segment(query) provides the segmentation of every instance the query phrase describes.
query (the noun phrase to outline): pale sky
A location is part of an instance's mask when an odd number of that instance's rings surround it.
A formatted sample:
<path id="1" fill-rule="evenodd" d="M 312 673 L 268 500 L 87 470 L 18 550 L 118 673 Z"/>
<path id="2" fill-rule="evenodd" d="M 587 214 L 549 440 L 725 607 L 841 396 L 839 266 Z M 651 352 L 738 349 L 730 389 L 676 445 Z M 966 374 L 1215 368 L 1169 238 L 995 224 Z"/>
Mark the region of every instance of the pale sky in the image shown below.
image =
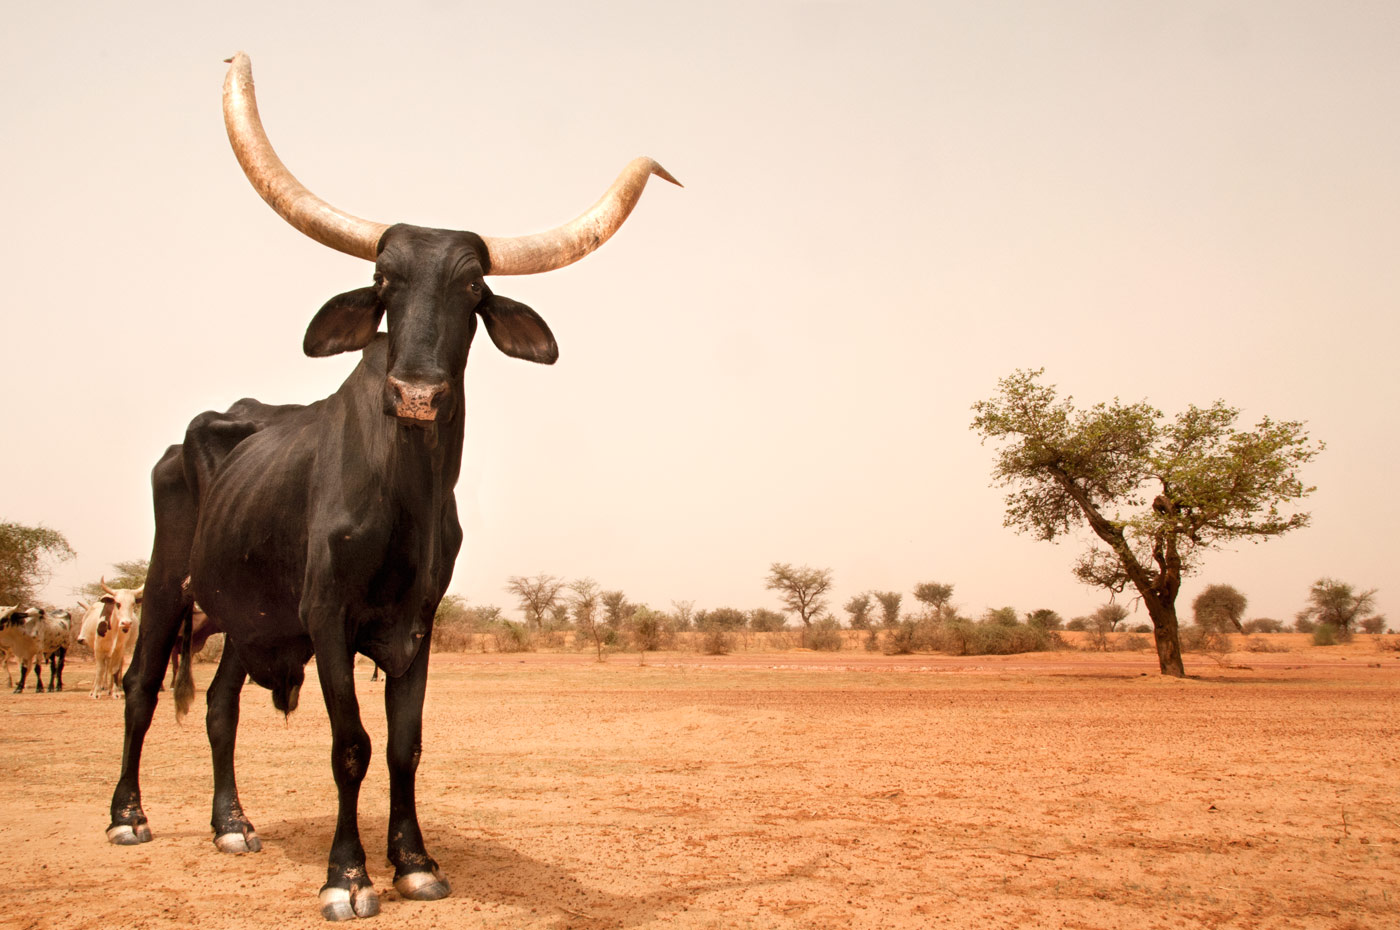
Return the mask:
<path id="1" fill-rule="evenodd" d="M 0 40 L 5 134 L 1 240 L 8 267 L 3 336 L 12 375 L 1 403 L 0 518 L 60 529 L 80 554 L 56 572 L 46 595 L 59 603 L 115 561 L 148 556 L 153 532 L 148 470 L 194 415 L 250 395 L 272 403 L 308 402 L 334 391 L 356 358 L 306 359 L 299 350 L 305 325 L 329 296 L 370 283 L 371 267 L 296 234 L 255 195 L 231 155 L 219 110 L 225 58 L 241 48 L 251 55 L 264 123 L 283 160 L 308 187 L 344 211 L 373 219 L 511 235 L 553 226 L 588 207 L 633 155 L 653 155 L 687 186 L 651 185 L 626 226 L 594 256 L 551 275 L 493 280 L 495 290 L 532 305 L 553 327 L 562 355 L 553 369 L 507 359 L 479 338 L 467 374 L 469 421 L 458 499 L 466 540 L 451 589 L 474 602 L 513 606 L 503 587 L 511 574 L 585 575 L 655 607 L 777 606 L 762 580 L 774 560 L 833 569 L 835 610 L 857 591 L 949 582 L 965 614 L 1003 605 L 1081 615 L 1108 598 L 1070 575 L 1081 543 L 1040 544 L 1002 527 L 1002 491 L 989 486 L 993 455 L 969 429 L 971 407 L 1016 367 L 1036 367 L 1080 402 L 1146 399 L 1169 413 L 1224 398 L 1243 418 L 1303 419 L 1328 448 L 1305 472 L 1314 525 L 1285 538 L 1210 555 L 1177 602 L 1184 620 L 1204 584 L 1233 583 L 1250 598 L 1249 615 L 1290 619 L 1321 575 L 1373 588 L 1400 627 L 1400 497 L 1392 492 L 1400 392 L 1392 364 L 1400 322 L 1400 4 L 1381 2 L 837 2 L 262 3 L 22 4 L 9 12 Z"/>

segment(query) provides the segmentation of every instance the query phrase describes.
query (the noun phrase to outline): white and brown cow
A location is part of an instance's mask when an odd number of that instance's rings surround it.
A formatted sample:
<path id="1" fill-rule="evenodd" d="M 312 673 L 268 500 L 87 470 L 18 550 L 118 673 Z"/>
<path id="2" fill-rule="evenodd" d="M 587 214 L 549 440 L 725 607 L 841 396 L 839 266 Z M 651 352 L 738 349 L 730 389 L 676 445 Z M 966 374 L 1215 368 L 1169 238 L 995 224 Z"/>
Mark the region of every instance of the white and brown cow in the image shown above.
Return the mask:
<path id="1" fill-rule="evenodd" d="M 96 699 L 104 694 L 112 698 L 121 691 L 121 679 L 127 652 L 135 641 L 139 632 L 140 608 L 144 587 L 133 589 L 113 589 L 106 585 L 102 579 L 103 596 L 87 607 L 77 640 L 79 644 L 91 645 L 96 661 L 97 669 L 91 696 Z"/>

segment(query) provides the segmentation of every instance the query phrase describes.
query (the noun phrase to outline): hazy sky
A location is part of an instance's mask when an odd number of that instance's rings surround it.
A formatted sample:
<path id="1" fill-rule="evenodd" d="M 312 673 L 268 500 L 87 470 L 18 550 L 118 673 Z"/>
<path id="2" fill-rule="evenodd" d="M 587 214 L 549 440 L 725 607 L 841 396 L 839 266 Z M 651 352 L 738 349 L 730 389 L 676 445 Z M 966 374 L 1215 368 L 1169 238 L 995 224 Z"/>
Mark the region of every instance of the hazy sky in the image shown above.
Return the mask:
<path id="1" fill-rule="evenodd" d="M 1168 412 L 1222 398 L 1257 418 L 1303 419 L 1328 450 L 1306 470 L 1314 525 L 1287 538 L 1209 556 L 1178 602 L 1183 614 L 1205 583 L 1232 582 L 1250 598 L 1250 616 L 1291 617 L 1323 574 L 1379 589 L 1383 611 L 1400 595 L 1396 354 L 1400 276 L 1400 4 L 1381 2 L 1065 2 L 335 3 L 26 4 L 11 11 L 0 39 L 5 135 L 1 241 L 8 266 L 3 335 L 12 377 L 1 401 L 0 517 L 62 530 L 80 554 L 56 573 L 47 595 L 56 602 L 118 560 L 148 556 L 153 527 L 148 470 L 195 414 L 247 397 L 306 403 L 334 390 L 356 358 L 306 359 L 299 350 L 306 323 L 328 297 L 370 283 L 370 264 L 327 250 L 292 230 L 254 194 L 230 153 L 219 110 L 225 58 L 241 48 L 251 54 L 265 126 L 284 161 L 318 195 L 360 217 L 510 235 L 555 225 L 589 206 L 633 155 L 653 155 L 687 186 L 652 185 L 617 238 L 582 263 L 545 276 L 494 279 L 495 290 L 534 306 L 554 328 L 562 356 L 552 369 L 505 358 L 481 338 L 467 373 L 469 424 L 458 501 L 467 538 L 451 589 L 477 603 L 511 604 L 503 587 L 510 574 L 586 575 L 654 606 L 777 606 L 762 581 L 773 560 L 833 568 L 836 609 L 853 593 L 943 580 L 967 614 L 1002 605 L 1084 614 L 1107 597 L 1072 580 L 1079 543 L 1041 544 L 1002 528 L 1002 491 L 988 486 L 994 454 L 969 431 L 970 407 L 1016 367 L 1037 367 L 1080 402 L 1146 399 Z"/>

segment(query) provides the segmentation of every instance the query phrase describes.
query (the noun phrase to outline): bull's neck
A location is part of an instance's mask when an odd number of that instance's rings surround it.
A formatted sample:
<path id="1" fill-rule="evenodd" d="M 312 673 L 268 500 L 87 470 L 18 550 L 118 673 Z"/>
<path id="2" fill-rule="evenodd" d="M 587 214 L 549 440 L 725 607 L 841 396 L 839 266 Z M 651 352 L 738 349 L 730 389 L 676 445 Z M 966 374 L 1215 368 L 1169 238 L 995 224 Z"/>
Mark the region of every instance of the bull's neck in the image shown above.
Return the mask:
<path id="1" fill-rule="evenodd" d="M 382 337 L 365 349 L 363 359 L 337 393 L 346 412 L 347 451 L 352 448 L 363 454 L 361 465 L 367 472 L 366 478 L 394 497 L 403 499 L 405 493 L 418 500 L 438 500 L 451 493 L 459 477 L 464 439 L 464 377 L 460 372 L 449 381 L 453 399 L 431 424 L 421 426 L 402 423 L 394 416 L 384 412 L 384 393 L 386 377 L 386 342 Z"/>

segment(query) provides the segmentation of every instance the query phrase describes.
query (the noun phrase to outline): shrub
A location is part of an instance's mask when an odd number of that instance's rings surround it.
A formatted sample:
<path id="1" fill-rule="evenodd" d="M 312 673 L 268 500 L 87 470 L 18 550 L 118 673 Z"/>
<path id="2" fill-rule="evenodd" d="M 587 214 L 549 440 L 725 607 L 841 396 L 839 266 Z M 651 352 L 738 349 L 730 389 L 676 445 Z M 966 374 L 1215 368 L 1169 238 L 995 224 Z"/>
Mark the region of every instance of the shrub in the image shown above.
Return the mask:
<path id="1" fill-rule="evenodd" d="M 881 647 L 879 630 L 872 625 L 867 628 L 867 634 L 864 640 L 863 644 L 866 651 L 871 652 L 879 651 Z"/>
<path id="2" fill-rule="evenodd" d="M 1312 632 L 1312 644 L 1318 646 L 1333 646 L 1338 644 L 1342 639 L 1339 628 L 1331 624 L 1323 623 L 1316 625 Z"/>
<path id="3" fill-rule="evenodd" d="M 1134 632 L 1119 638 L 1114 645 L 1115 650 L 1120 651 L 1143 651 L 1149 648 L 1153 644 L 1146 637 Z"/>
<path id="4" fill-rule="evenodd" d="M 1082 631 L 1086 630 L 1088 626 L 1088 619 L 1083 617 L 1079 617 L 1071 620 L 1066 624 L 1065 629 L 1069 631 Z"/>
<path id="5" fill-rule="evenodd" d="M 708 655 L 725 655 L 733 650 L 733 638 L 721 628 L 712 626 L 705 630 L 701 638 L 701 650 Z"/>
<path id="6" fill-rule="evenodd" d="M 1244 647 L 1246 651 L 1258 653 L 1265 653 L 1286 652 L 1290 651 L 1286 644 L 1274 642 L 1257 635 L 1250 635 L 1245 640 Z"/>
<path id="7" fill-rule="evenodd" d="M 1183 652 L 1222 655 L 1230 651 L 1230 644 L 1228 635 L 1217 630 L 1204 628 L 1197 625 L 1192 625 L 1179 629 L 1179 636 L 1180 645 Z"/>
<path id="8" fill-rule="evenodd" d="M 806 635 L 807 644 L 810 649 L 821 651 L 840 651 L 843 646 L 843 640 L 839 624 L 833 617 L 826 617 L 816 621 Z"/>
<path id="9" fill-rule="evenodd" d="M 1137 624 L 1131 628 L 1131 632 L 1139 634 L 1149 634 L 1153 633 L 1153 627 L 1149 624 L 1144 623 L 1142 624 Z"/>
<path id="10" fill-rule="evenodd" d="M 491 631 L 495 642 L 497 651 L 503 653 L 513 653 L 534 651 L 535 647 L 532 635 L 526 624 L 502 619 Z"/>
<path id="11" fill-rule="evenodd" d="M 1363 632 L 1374 635 L 1384 633 L 1386 629 L 1387 621 L 1384 615 L 1378 615 L 1362 619 L 1360 623 Z"/>
<path id="12" fill-rule="evenodd" d="M 1284 626 L 1280 621 L 1270 618 L 1253 618 L 1243 624 L 1245 634 L 1270 633 L 1276 633 L 1283 632 Z"/>
<path id="13" fill-rule="evenodd" d="M 1058 630 L 1063 628 L 1064 622 L 1058 613 L 1051 609 L 1041 608 L 1027 614 L 1026 621 L 1028 625 L 1040 627 L 1049 630 Z"/>
<path id="14" fill-rule="evenodd" d="M 906 619 L 895 626 L 890 630 L 884 644 L 884 652 L 888 655 L 904 655 L 914 653 L 916 646 L 916 623 L 912 620 Z"/>
<path id="15" fill-rule="evenodd" d="M 627 621 L 633 645 L 640 652 L 654 651 L 662 647 L 669 631 L 663 615 L 644 606 L 639 606 Z"/>
<path id="16" fill-rule="evenodd" d="M 1299 633 L 1312 633 L 1317 629 L 1317 624 L 1313 621 L 1304 616 L 1300 616 L 1295 619 L 1294 626 L 1294 630 Z"/>

